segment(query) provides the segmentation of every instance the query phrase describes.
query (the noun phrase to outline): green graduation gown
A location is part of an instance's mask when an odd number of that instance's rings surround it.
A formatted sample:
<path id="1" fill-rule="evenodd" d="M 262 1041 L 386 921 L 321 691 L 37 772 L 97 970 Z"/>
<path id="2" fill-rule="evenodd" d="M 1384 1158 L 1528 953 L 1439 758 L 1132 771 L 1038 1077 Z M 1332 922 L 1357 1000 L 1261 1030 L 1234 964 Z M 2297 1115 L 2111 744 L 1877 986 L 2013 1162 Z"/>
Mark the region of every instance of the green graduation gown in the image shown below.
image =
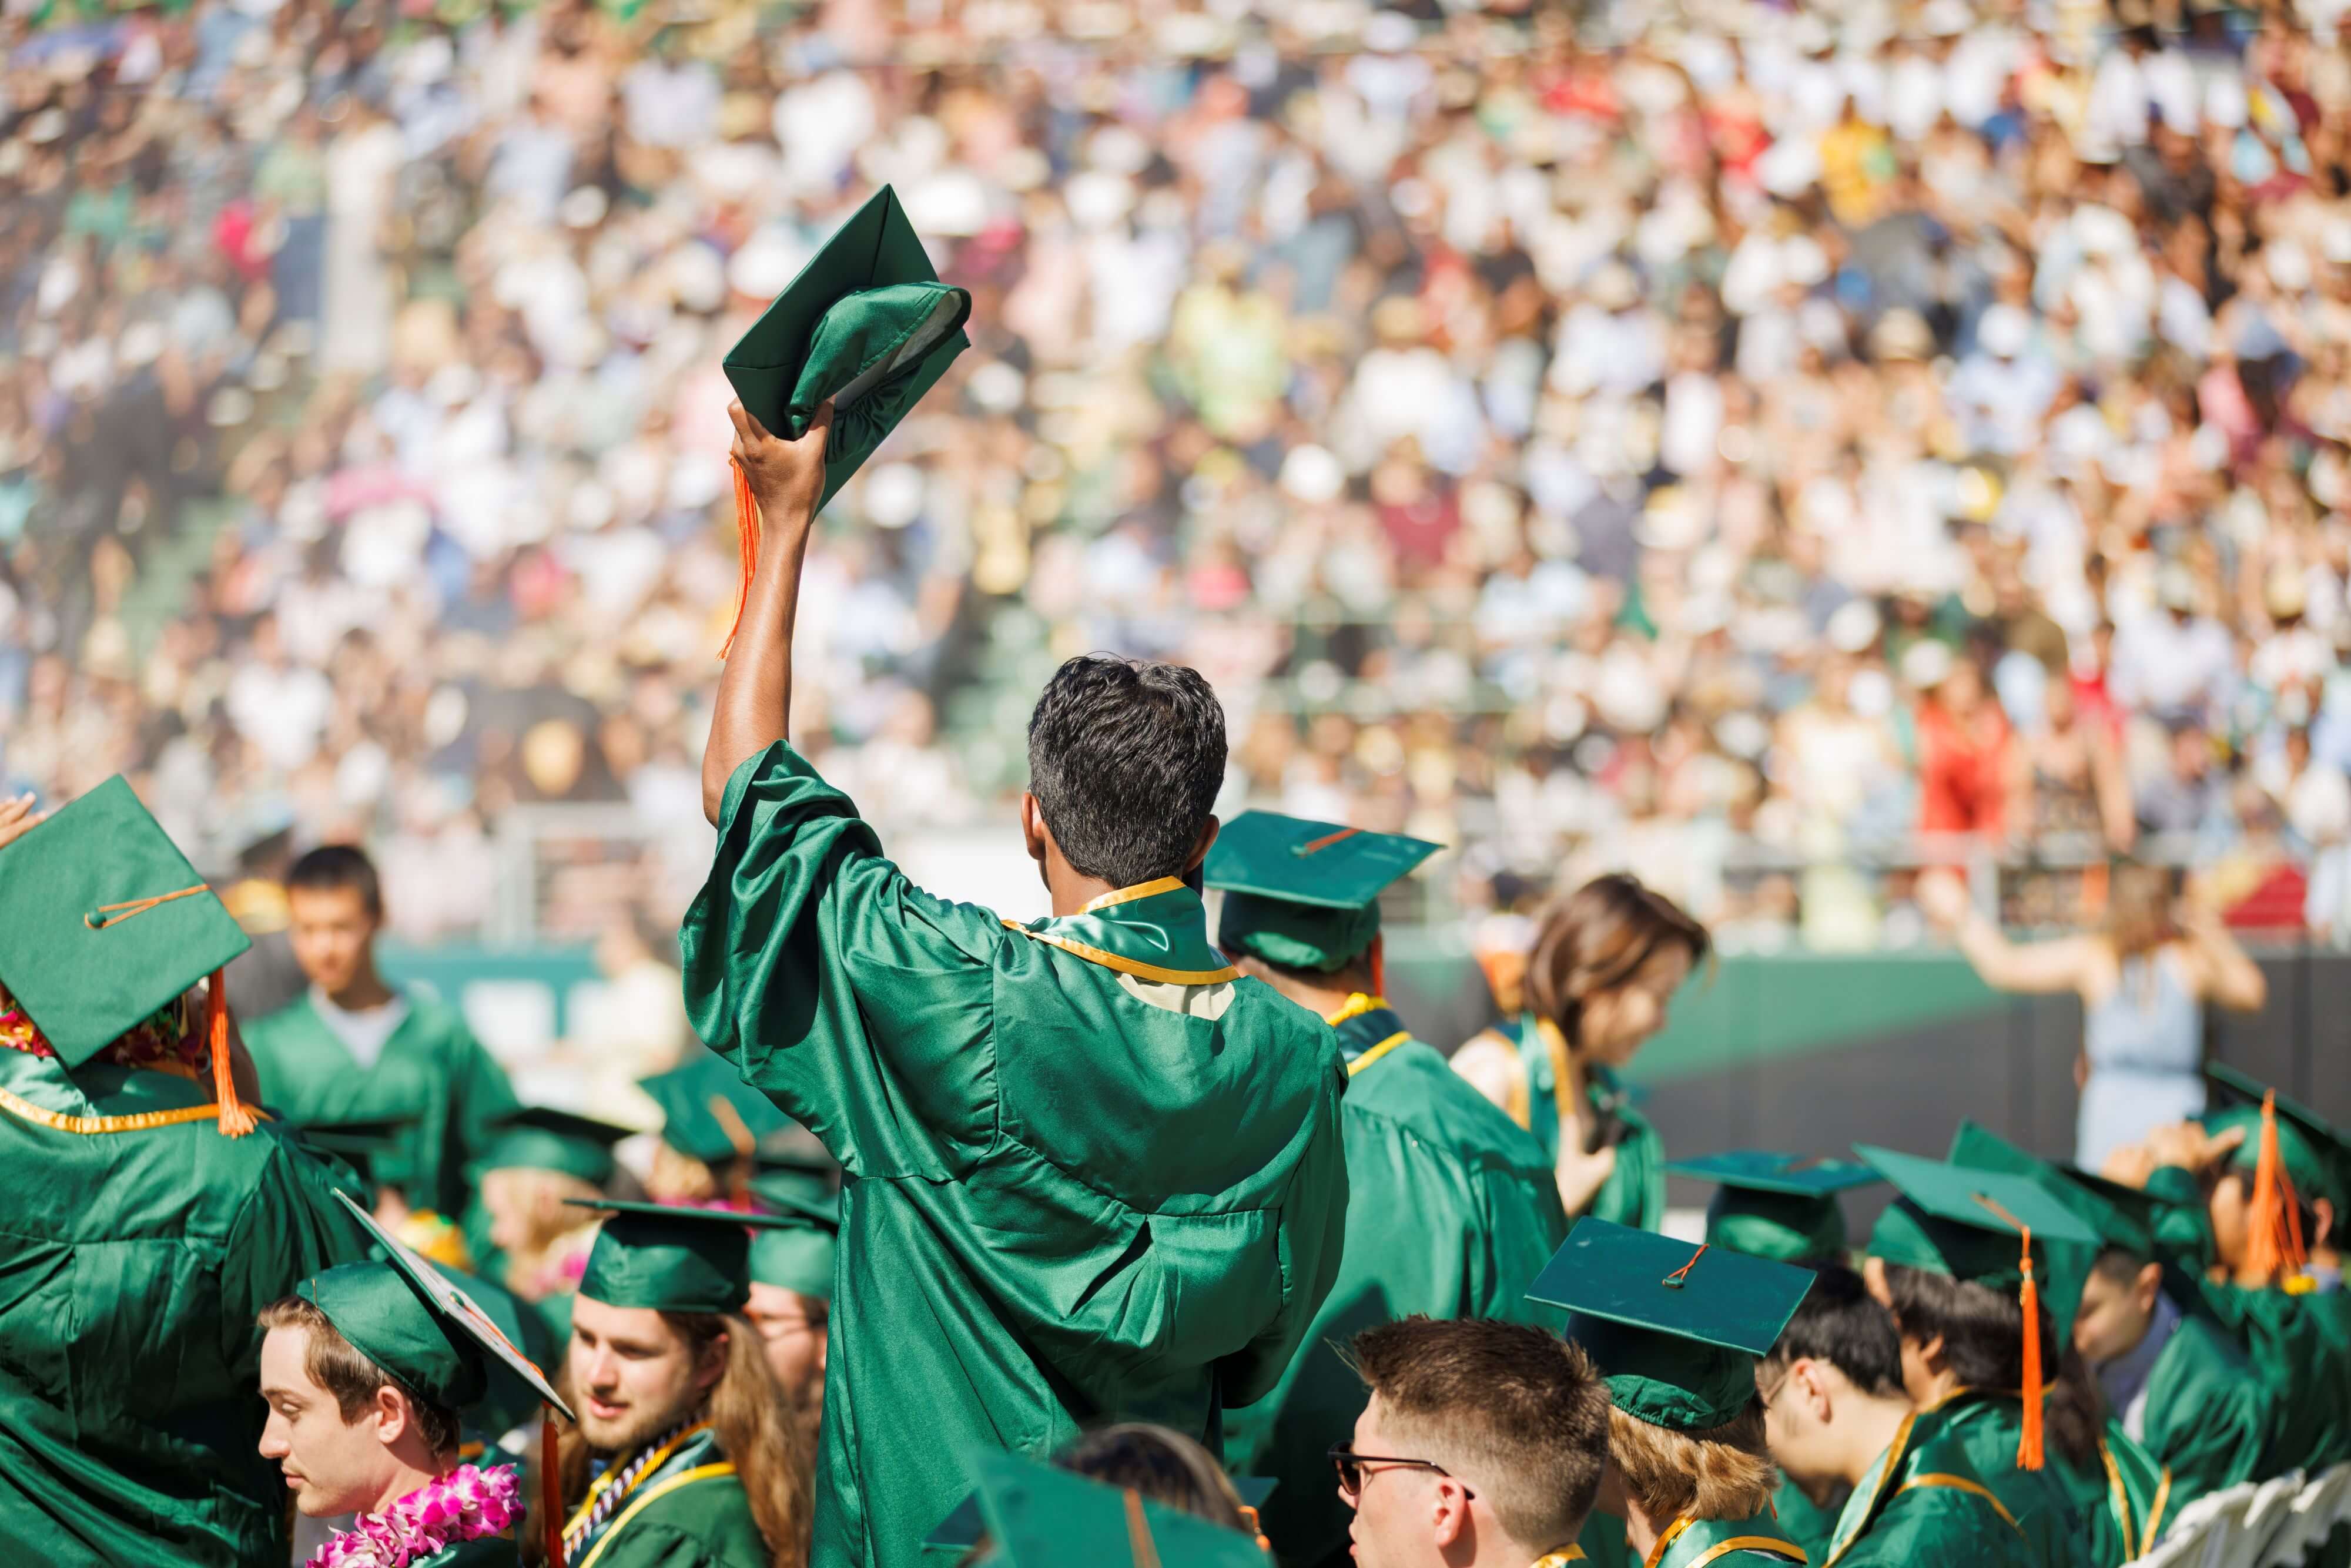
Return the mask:
<path id="1" fill-rule="evenodd" d="M 276 1014 L 245 1026 L 245 1038 L 259 1073 L 264 1103 L 297 1124 L 381 1119 L 416 1119 L 398 1154 L 379 1163 L 376 1178 L 405 1194 L 410 1204 L 455 1220 L 466 1212 L 468 1166 L 488 1145 L 492 1124 L 519 1107 L 504 1070 L 475 1039 L 455 1009 L 413 989 L 403 991 L 410 1009 L 372 1065 L 364 1070 L 319 1016 L 307 995 Z"/>
<path id="2" fill-rule="evenodd" d="M 2269 1474 L 2268 1454 L 2280 1413 L 2277 1399 L 2241 1348 L 2199 1312 L 2185 1312 L 2148 1371 L 2140 1445 L 2169 1474 L 2169 1490 L 2155 1518 L 2154 1536 L 2189 1503 L 2214 1491 Z"/>
<path id="3" fill-rule="evenodd" d="M 1591 1112 L 1613 1119 L 1617 1125 L 1616 1165 L 1585 1212 L 1592 1216 L 1641 1229 L 1656 1229 L 1667 1209 L 1663 1141 L 1648 1120 L 1633 1105 L 1630 1089 L 1608 1068 L 1594 1065 L 1588 1073 L 1586 1090 Z M 1532 1133 L 1549 1162 L 1556 1164 L 1559 1142 L 1558 1075 L 1552 1055 L 1532 1014 L 1521 1018 L 1514 1034 L 1528 1084 L 1528 1130 Z"/>
<path id="4" fill-rule="evenodd" d="M 165 1563 L 220 1566 L 287 1561 L 284 1478 L 256 1450 L 267 1413 L 257 1395 L 261 1310 L 323 1267 L 364 1256 L 363 1243 L 329 1194 L 327 1171 L 268 1121 L 234 1140 L 219 1134 L 208 1086 L 172 1074 L 91 1063 L 70 1076 L 57 1061 L 0 1050 L 0 1179 L 9 1197 L 0 1233 L 0 1560 L 70 1565 Z"/>
<path id="5" fill-rule="evenodd" d="M 787 745 L 780 742 L 740 767 L 726 789 L 715 867 L 680 931 L 687 1006 L 696 1032 L 828 1146 L 845 1171 L 812 1563 L 912 1568 L 925 1535 L 974 1488 L 963 1457 L 984 1447 L 1044 1454 L 1091 1424 L 1119 1417 L 1157 1421 L 1221 1447 L 1221 1409 L 1262 1399 L 1291 1361 L 1338 1270 L 1348 1193 L 1339 1113 L 1346 1072 L 1329 1026 L 1259 983 L 1238 980 L 1208 943 L 1200 897 L 1174 878 L 1107 895 L 1086 912 L 1023 927 L 920 892 L 882 853 L 871 827 Z"/>
<path id="6" fill-rule="evenodd" d="M 1335 1025 L 1350 1076 L 1342 1120 L 1350 1191 L 1343 1261 L 1299 1353 L 1268 1397 L 1228 1414 L 1228 1453 L 1234 1471 L 1273 1477 L 1280 1482 L 1262 1512 L 1264 1528 L 1281 1561 L 1299 1565 L 1346 1559 L 1351 1512 L 1330 1484 L 1329 1448 L 1347 1442 L 1366 1399 L 1362 1381 L 1342 1357 L 1344 1345 L 1358 1331 L 1411 1314 L 1539 1321 L 1550 1312 L 1527 1301 L 1525 1290 L 1564 1239 L 1566 1225 L 1547 1160 L 1529 1134 L 1453 1071 L 1439 1052 L 1410 1038 L 1398 1016 L 1383 1004 Z"/>
<path id="7" fill-rule="evenodd" d="M 468 1542 L 453 1543 L 431 1556 L 413 1560 L 410 1568 L 517 1568 L 520 1562 L 517 1542 L 510 1537 L 486 1537 Z"/>
<path id="8" fill-rule="evenodd" d="M 767 1568 L 772 1558 L 754 1520 L 742 1482 L 707 1428 L 688 1435 L 670 1455 L 641 1476 L 596 1528 L 573 1542 L 567 1521 L 568 1568 Z M 581 1517 L 593 1505 L 594 1483 L 573 1518 Z"/>
<path id="9" fill-rule="evenodd" d="M 2116 1421 L 2108 1420 L 2100 1437 L 2094 1464 L 2075 1467 L 2053 1451 L 2047 1455 L 2046 1470 L 2059 1477 L 2072 1497 L 2090 1544 L 2087 1562 L 2100 1568 L 2116 1568 L 2138 1557 L 2150 1542 L 2150 1524 L 2158 1536 L 2163 1521 L 2172 1513 L 2169 1474 Z"/>
<path id="10" fill-rule="evenodd" d="M 2017 1395 L 1963 1388 L 1920 1415 L 1919 1421 L 1929 1436 L 1949 1437 L 1966 1453 L 1973 1471 L 2003 1504 L 2016 1522 L 2039 1568 L 2074 1568 L 2095 1561 L 2091 1523 L 2077 1500 L 2062 1460 L 2052 1452 L 2041 1470 L 2026 1470 L 2015 1462 L 2022 1424 L 2022 1402 Z"/>
<path id="11" fill-rule="evenodd" d="M 1922 1568 L 1927 1565 L 1974 1568 L 2035 1568 L 2037 1561 L 2012 1516 L 1971 1464 L 1964 1445 L 1932 1417 L 1906 1417 L 1891 1444 L 1852 1493 L 1822 1554 L 1812 1559 L 1813 1568 Z"/>
<path id="12" fill-rule="evenodd" d="M 1840 1487 L 1826 1505 L 1814 1504 L 1797 1486 L 1783 1483 L 1773 1494 L 1773 1510 L 1779 1525 L 1791 1540 L 1805 1551 L 1809 1563 L 1817 1564 L 1823 1559 L 1844 1505 L 1850 1494 Z"/>
<path id="13" fill-rule="evenodd" d="M 1645 1568 L 1706 1568 L 1713 1563 L 1724 1568 L 1784 1568 L 1807 1562 L 1803 1549 L 1791 1539 L 1768 1511 L 1745 1521 L 1682 1520 L 1662 1534 L 1648 1558 Z"/>

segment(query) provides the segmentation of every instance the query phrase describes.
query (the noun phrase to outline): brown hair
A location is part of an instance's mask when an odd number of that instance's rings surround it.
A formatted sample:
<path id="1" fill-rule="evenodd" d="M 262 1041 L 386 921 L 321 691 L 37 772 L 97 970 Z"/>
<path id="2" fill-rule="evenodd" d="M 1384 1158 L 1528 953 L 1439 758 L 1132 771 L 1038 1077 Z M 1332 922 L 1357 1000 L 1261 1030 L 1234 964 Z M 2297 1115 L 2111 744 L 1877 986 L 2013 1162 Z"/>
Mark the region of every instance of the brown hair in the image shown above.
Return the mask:
<path id="1" fill-rule="evenodd" d="M 308 1331 L 305 1372 L 311 1381 L 334 1397 L 345 1426 L 353 1424 L 368 1411 L 383 1387 L 393 1387 L 408 1399 L 427 1448 L 437 1458 L 454 1454 L 459 1447 L 460 1427 L 457 1413 L 407 1388 L 352 1345 L 312 1301 L 293 1295 L 269 1304 L 257 1316 L 257 1324 L 266 1331 L 297 1328 Z"/>
<path id="2" fill-rule="evenodd" d="M 1236 1531 L 1247 1528 L 1240 1499 L 1217 1461 L 1200 1443 L 1176 1431 L 1155 1425 L 1129 1422 L 1108 1426 L 1080 1436 L 1053 1455 L 1053 1466 L 1118 1488 L 1134 1490 L 1144 1498 Z"/>
<path id="3" fill-rule="evenodd" d="M 2126 862 L 2115 864 L 2110 873 L 2105 934 L 2119 958 L 2126 959 L 2150 953 L 2179 936 L 2169 913 L 2172 897 L 2170 876 L 2167 868 Z"/>
<path id="4" fill-rule="evenodd" d="M 1627 1492 L 1660 1530 L 1684 1516 L 1704 1520 L 1744 1521 L 1762 1511 L 1769 1501 L 1775 1471 L 1767 1453 L 1762 1405 L 1758 1399 L 1729 1423 L 1704 1430 L 1678 1431 L 1643 1421 L 1611 1406 L 1609 1417 L 1609 1453 Z"/>
<path id="5" fill-rule="evenodd" d="M 1579 1048 L 1582 1015 L 1588 998 L 1628 982 L 1660 947 L 1677 942 L 1687 949 L 1693 967 L 1705 960 L 1712 948 L 1705 926 L 1672 901 L 1629 874 L 1613 873 L 1593 879 L 1544 913 L 1530 958 L 1525 985 L 1534 1010 L 1557 1026 L 1572 1049 Z"/>
<path id="6" fill-rule="evenodd" d="M 1489 1500 L 1499 1522 L 1516 1542 L 1540 1552 L 1562 1546 L 1575 1539 L 1593 1506 L 1607 1454 L 1609 1398 L 1598 1373 L 1582 1347 L 1538 1328 L 1487 1320 L 1437 1321 L 1416 1315 L 1357 1334 L 1350 1351 L 1358 1374 L 1384 1405 L 1388 1425 L 1411 1446 L 1407 1456 L 1437 1462 Z"/>
<path id="7" fill-rule="evenodd" d="M 735 1467 L 755 1522 L 768 1551 L 770 1568 L 799 1568 L 808 1562 L 811 1527 L 814 1459 L 768 1364 L 758 1331 L 739 1315 L 664 1312 L 660 1315 L 692 1347 L 697 1365 L 713 1354 L 723 1334 L 725 1366 L 704 1407 L 722 1453 Z M 559 1436 L 559 1466 L 567 1515 L 584 1497 L 589 1482 L 589 1449 L 577 1426 L 565 1427 Z M 537 1514 L 542 1491 L 534 1469 L 525 1490 L 531 1514 L 518 1535 L 524 1563 L 541 1563 L 545 1528 Z"/>

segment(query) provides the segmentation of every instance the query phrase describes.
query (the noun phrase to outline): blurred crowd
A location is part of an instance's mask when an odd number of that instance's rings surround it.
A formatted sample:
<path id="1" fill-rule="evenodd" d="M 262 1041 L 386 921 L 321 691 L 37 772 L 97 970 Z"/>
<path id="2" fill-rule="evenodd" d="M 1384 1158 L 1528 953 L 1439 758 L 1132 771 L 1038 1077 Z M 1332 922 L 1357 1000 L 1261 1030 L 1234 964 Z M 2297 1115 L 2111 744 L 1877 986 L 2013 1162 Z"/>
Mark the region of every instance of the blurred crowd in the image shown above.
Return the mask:
<path id="1" fill-rule="evenodd" d="M 695 769 L 735 578 L 722 353 L 836 224 L 888 181 L 949 279 L 973 289 L 972 349 L 831 509 L 809 572 L 794 710 L 801 744 L 891 837 L 1000 825 L 1041 673 L 1088 647 L 1184 658 L 1216 681 L 1233 724 L 1232 800 L 1444 841 L 1442 903 L 1510 907 L 1610 867 L 1636 870 L 1739 943 L 1865 946 L 1915 933 L 1902 867 L 2004 856 L 2015 919 L 2090 914 L 2109 852 L 2193 862 L 2231 901 L 2341 927 L 2351 813 L 2351 68 L 2337 0 L 2239 10 L 2133 0 L 1931 0 L 1794 10 L 1743 0 L 1566 7 L 1331 0 L 991 0 L 542 6 L 206 0 L 179 11 L 0 21 L 0 776 L 62 799 L 122 769 L 210 870 L 281 829 L 378 846 L 398 934 L 423 940 L 483 929 L 518 823 L 566 833 L 543 929 L 581 931 L 616 890 L 674 919 L 706 863 Z"/>

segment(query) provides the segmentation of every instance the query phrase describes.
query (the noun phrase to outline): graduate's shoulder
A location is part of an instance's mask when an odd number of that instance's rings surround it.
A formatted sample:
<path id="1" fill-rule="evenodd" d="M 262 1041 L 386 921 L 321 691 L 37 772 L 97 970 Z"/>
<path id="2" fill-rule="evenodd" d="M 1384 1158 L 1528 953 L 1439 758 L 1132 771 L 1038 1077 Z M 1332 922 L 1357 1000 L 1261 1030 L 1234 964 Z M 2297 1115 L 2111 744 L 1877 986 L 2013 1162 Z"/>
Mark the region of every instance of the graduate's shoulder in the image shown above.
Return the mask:
<path id="1" fill-rule="evenodd" d="M 642 1504 L 631 1504 L 612 1531 L 597 1568 L 631 1568 L 634 1564 L 710 1564 L 714 1568 L 763 1568 L 768 1561 L 740 1476 L 721 1460 L 655 1481 L 655 1489 Z"/>
<path id="2" fill-rule="evenodd" d="M 1440 1051 L 1418 1040 L 1409 1040 L 1364 1067 L 1350 1079 L 1345 1107 L 1347 1115 L 1375 1118 L 1424 1143 L 1464 1161 L 1520 1173 L 1549 1176 L 1551 1165 L 1531 1135 L 1453 1070 Z"/>

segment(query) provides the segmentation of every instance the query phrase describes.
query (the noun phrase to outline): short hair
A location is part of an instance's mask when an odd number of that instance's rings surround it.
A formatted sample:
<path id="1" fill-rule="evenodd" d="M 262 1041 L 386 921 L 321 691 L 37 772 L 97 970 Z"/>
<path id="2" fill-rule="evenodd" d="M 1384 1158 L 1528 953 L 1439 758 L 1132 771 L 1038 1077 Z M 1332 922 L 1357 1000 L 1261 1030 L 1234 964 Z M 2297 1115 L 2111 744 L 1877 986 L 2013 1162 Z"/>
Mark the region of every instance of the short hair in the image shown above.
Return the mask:
<path id="1" fill-rule="evenodd" d="M 1687 1516 L 1708 1520 L 1747 1520 L 1762 1511 L 1769 1503 L 1775 1470 L 1767 1450 L 1762 1403 L 1755 1396 L 1733 1420 L 1707 1429 L 1679 1430 L 1654 1424 L 1611 1406 L 1609 1417 L 1609 1453 L 1627 1491 L 1649 1519 L 1661 1524 Z"/>
<path id="2" fill-rule="evenodd" d="M 410 1402 L 421 1435 L 434 1456 L 455 1452 L 460 1439 L 460 1418 L 455 1411 L 404 1386 L 350 1343 L 319 1307 L 306 1298 L 289 1295 L 267 1305 L 257 1316 L 258 1325 L 266 1331 L 298 1327 L 308 1332 L 305 1370 L 310 1380 L 333 1396 L 345 1426 L 357 1422 L 385 1386 L 396 1387 Z"/>
<path id="3" fill-rule="evenodd" d="M 1028 732 L 1030 789 L 1062 855 L 1076 872 L 1123 888 L 1182 873 L 1211 815 L 1226 773 L 1227 742 L 1224 710 L 1204 677 L 1184 665 L 1090 653 L 1066 661 L 1049 681 L 1032 713 Z"/>
<path id="4" fill-rule="evenodd" d="M 1763 1362 L 1765 1367 L 1781 1372 L 1798 1360 L 1814 1360 L 1834 1366 L 1855 1389 L 1871 1396 L 1894 1396 L 1902 1393 L 1901 1338 L 1892 1314 L 1870 1294 L 1859 1272 L 1839 1264 L 1816 1269 L 1815 1280 Z"/>
<path id="5" fill-rule="evenodd" d="M 1350 1351 L 1358 1374 L 1386 1407 L 1390 1425 L 1417 1450 L 1407 1456 L 1437 1462 L 1488 1500 L 1503 1529 L 1519 1543 L 1541 1550 L 1562 1544 L 1577 1536 L 1593 1506 L 1608 1453 L 1610 1398 L 1599 1373 L 1581 1346 L 1539 1328 L 1481 1319 L 1438 1321 L 1417 1315 L 1358 1333 Z"/>
<path id="6" fill-rule="evenodd" d="M 379 872 L 368 855 L 355 845 L 328 844 L 312 849 L 298 858 L 287 872 L 285 883 L 289 892 L 297 890 L 327 891 L 355 888 L 370 915 L 381 915 L 383 908 Z"/>
<path id="7" fill-rule="evenodd" d="M 1922 1343 L 1941 1337 L 1944 1365 L 1962 1387 L 2015 1390 L 2022 1385 L 2024 1315 L 2017 1294 L 1972 1281 L 1887 1262 L 1883 1265 L 1894 1318 L 1902 1337 Z M 2049 1306 L 2039 1305 L 2037 1330 L 2047 1367 L 2045 1414 L 2052 1447 L 2077 1466 L 2092 1460 L 2105 1416 L 2098 1393 L 2077 1353 L 2058 1338 Z"/>
<path id="8" fill-rule="evenodd" d="M 1215 1458 L 1196 1439 L 1164 1427 L 1127 1421 L 1082 1434 L 1054 1453 L 1051 1462 L 1057 1468 L 1140 1494 L 1144 1499 L 1237 1531 L 1245 1527 L 1239 1497 Z"/>

